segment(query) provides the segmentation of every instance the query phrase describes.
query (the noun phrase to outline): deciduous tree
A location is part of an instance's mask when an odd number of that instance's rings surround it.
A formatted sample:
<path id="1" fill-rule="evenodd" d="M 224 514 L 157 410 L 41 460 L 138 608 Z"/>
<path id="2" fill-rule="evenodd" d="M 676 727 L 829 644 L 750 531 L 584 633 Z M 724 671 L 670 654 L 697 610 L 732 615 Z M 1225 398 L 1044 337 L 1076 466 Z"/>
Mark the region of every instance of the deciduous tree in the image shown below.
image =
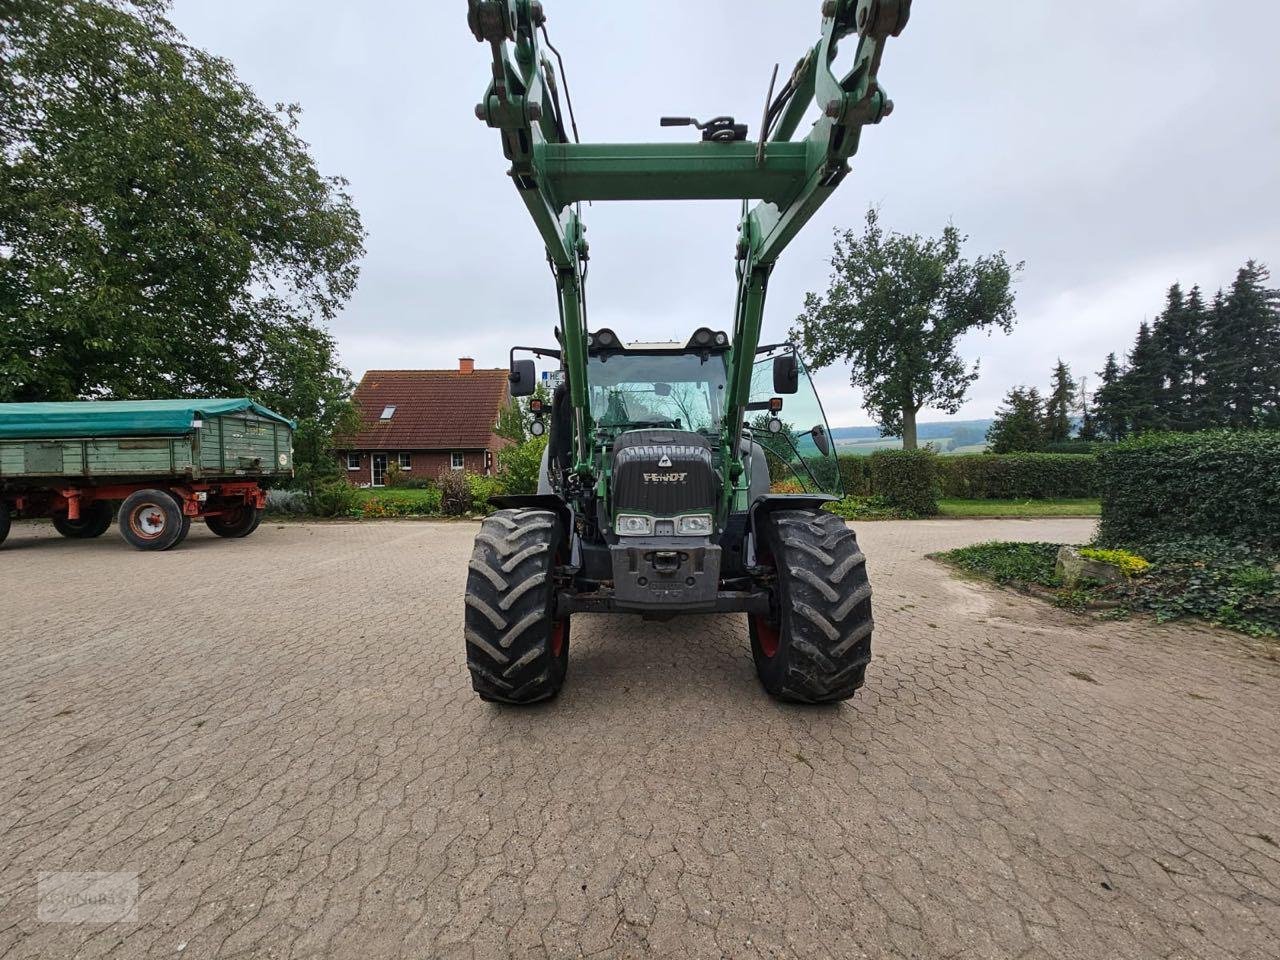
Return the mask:
<path id="1" fill-rule="evenodd" d="M 339 424 L 351 386 L 325 327 L 355 288 L 364 232 L 343 180 L 320 175 L 298 133 L 298 107 L 266 108 L 226 61 L 191 47 L 166 18 L 166 0 L 15 0 L 0 7 L 0 392 L 0 401 L 250 395 L 303 422 L 301 459 Z"/>
<path id="2" fill-rule="evenodd" d="M 875 209 L 868 211 L 862 235 L 849 230 L 837 232 L 829 287 L 825 294 L 810 293 L 790 335 L 800 343 L 812 370 L 843 361 L 850 365 L 850 384 L 863 390 L 865 407 L 886 435 L 902 435 L 904 449 L 917 448 L 916 416 L 924 406 L 955 414 L 978 373 L 957 352 L 957 340 L 969 331 L 995 328 L 1008 333 L 1016 318 L 1012 280 L 1023 265 L 1010 265 L 1003 251 L 966 261 L 961 254 L 967 238 L 950 224 L 937 239 L 884 231 Z"/>

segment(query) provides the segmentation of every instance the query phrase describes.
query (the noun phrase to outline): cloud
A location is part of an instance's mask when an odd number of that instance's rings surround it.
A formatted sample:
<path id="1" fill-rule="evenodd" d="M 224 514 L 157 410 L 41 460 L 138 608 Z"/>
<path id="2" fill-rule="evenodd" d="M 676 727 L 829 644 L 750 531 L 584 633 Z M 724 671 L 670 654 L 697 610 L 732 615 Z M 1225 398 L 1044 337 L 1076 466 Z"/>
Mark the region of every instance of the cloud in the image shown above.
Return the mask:
<path id="1" fill-rule="evenodd" d="M 936 233 L 949 219 L 970 235 L 972 253 L 1001 249 L 1028 266 L 1018 288 L 1020 324 L 1013 336 L 966 340 L 964 354 L 982 360 L 983 374 L 961 416 L 986 416 L 1013 383 L 1043 382 L 1058 355 L 1083 374 L 1097 370 L 1106 352 L 1126 350 L 1138 323 L 1158 311 L 1168 283 L 1225 285 L 1244 258 L 1278 259 L 1280 179 L 1280 61 L 1274 55 L 1280 7 L 1254 0 L 1217 16 L 1190 0 L 1132 0 L 1086 18 L 1078 7 L 1050 0 L 993 4 L 916 4 L 908 30 L 887 51 L 881 76 L 898 109 L 887 122 L 866 132 L 853 174 L 784 256 L 772 279 L 765 336 L 780 337 L 799 310 L 804 292 L 826 283 L 832 227 L 857 225 L 868 203 L 879 204 L 890 229 Z M 268 5 L 252 0 L 178 0 L 172 18 L 193 43 L 229 58 L 265 102 L 296 101 L 303 105 L 302 129 L 323 172 L 347 177 L 370 234 L 360 289 L 333 327 L 345 361 L 358 374 L 368 366 L 451 366 L 466 352 L 484 366 L 501 365 L 511 343 L 550 342 L 557 309 L 537 234 L 506 175 L 497 136 L 472 116 L 488 76 L 488 52 L 468 32 L 462 2 L 354 5 L 336 0 Z M 725 0 L 695 4 L 653 0 L 638 17 L 629 6 L 546 0 L 552 39 L 563 52 L 583 138 L 608 141 L 682 139 L 689 131 L 657 128 L 662 113 L 733 114 L 755 127 L 773 62 L 785 71 L 818 36 L 817 5 Z M 593 325 L 611 325 L 627 338 L 682 338 L 697 325 L 731 325 L 736 203 L 592 205 L 586 212 L 592 259 L 589 300 Z M 841 370 L 819 375 L 830 419 L 839 424 L 869 423 Z"/>

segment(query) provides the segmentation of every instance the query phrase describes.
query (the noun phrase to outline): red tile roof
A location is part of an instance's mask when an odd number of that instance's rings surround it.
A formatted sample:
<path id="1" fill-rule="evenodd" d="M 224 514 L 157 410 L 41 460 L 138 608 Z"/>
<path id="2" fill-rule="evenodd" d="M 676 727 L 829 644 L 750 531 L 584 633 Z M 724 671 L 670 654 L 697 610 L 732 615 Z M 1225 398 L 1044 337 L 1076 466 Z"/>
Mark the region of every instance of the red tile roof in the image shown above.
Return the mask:
<path id="1" fill-rule="evenodd" d="M 355 391 L 354 400 L 360 412 L 361 428 L 355 437 L 336 440 L 340 449 L 440 449 L 444 450 L 487 449 L 494 445 L 493 428 L 501 408 L 509 396 L 508 370 L 501 369 L 475 369 L 467 374 L 458 370 L 371 370 L 365 373 Z M 389 420 L 380 420 L 381 412 L 390 405 L 396 408 Z"/>

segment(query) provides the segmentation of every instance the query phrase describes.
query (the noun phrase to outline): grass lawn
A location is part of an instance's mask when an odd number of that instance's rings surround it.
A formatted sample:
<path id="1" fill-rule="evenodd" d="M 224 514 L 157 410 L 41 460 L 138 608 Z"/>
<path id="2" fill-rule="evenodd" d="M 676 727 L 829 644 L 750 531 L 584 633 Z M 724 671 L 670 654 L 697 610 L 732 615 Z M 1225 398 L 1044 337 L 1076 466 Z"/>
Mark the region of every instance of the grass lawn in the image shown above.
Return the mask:
<path id="1" fill-rule="evenodd" d="M 940 499 L 939 504 L 941 517 L 1094 517 L 1100 515 L 1100 501 L 1088 499 L 1032 500 L 1026 501 Z"/>

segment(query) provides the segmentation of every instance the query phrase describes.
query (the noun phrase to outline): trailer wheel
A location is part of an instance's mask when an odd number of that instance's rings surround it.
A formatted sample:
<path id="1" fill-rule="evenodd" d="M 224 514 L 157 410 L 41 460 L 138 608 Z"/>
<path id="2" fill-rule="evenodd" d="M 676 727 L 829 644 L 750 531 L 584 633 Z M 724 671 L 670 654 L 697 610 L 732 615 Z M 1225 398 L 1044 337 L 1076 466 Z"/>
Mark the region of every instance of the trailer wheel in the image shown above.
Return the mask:
<path id="1" fill-rule="evenodd" d="M 251 534 L 261 521 L 261 510 L 246 503 L 236 508 L 221 514 L 204 518 L 206 525 L 215 535 L 226 538 L 242 538 Z"/>
<path id="2" fill-rule="evenodd" d="M 566 533 L 554 512 L 533 509 L 504 509 L 485 519 L 478 533 L 469 565 L 465 611 L 466 655 L 474 689 L 483 700 L 524 705 L 556 696 L 567 673 L 570 626 L 569 617 L 555 619 L 554 563 L 565 551 Z"/>
<path id="3" fill-rule="evenodd" d="M 119 525 L 121 534 L 128 543 L 140 550 L 167 550 L 182 542 L 190 528 L 190 519 L 184 515 L 177 499 L 167 491 L 159 489 L 143 489 L 133 493 L 123 501 L 119 514 Z"/>
<path id="4" fill-rule="evenodd" d="M 89 539 L 101 536 L 110 527 L 113 511 L 109 501 L 96 500 L 82 507 L 78 521 L 56 516 L 51 521 L 58 532 L 65 537 L 75 539 Z"/>
<path id="5" fill-rule="evenodd" d="M 778 699 L 807 703 L 827 703 L 848 699 L 864 684 L 866 667 L 870 660 L 872 631 L 871 590 L 865 568 L 865 559 L 852 532 L 838 516 L 819 510 L 787 510 L 765 515 L 759 525 L 758 561 L 776 574 L 771 614 L 750 616 L 749 631 L 757 673 L 767 692 Z"/>

